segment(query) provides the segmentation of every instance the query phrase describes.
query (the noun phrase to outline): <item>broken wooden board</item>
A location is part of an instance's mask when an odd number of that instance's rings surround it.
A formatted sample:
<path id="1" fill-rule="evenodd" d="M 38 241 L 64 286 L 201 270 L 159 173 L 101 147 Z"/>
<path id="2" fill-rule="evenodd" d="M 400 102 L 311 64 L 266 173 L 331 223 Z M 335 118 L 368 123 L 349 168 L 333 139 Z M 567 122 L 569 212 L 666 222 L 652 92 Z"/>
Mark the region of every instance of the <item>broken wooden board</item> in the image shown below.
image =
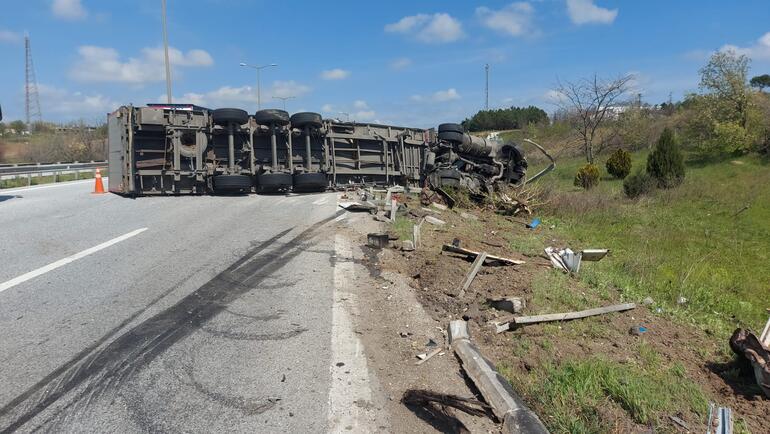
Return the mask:
<path id="1" fill-rule="evenodd" d="M 440 353 L 444 349 L 441 347 L 437 347 L 425 355 L 425 357 L 415 362 L 415 365 L 419 365 L 418 366 L 422 364 L 434 356 Z"/>
<path id="2" fill-rule="evenodd" d="M 480 252 L 470 250 L 446 244 L 442 246 L 442 251 L 449 251 L 447 252 L 462 254 L 470 257 L 474 257 L 479 256 Z M 488 254 L 485 262 L 494 262 L 503 263 L 509 265 L 520 265 L 525 264 L 525 261 L 516 260 L 492 255 Z"/>
<path id="3" fill-rule="evenodd" d="M 573 312 L 549 314 L 530 316 L 522 316 L 516 317 L 514 316 L 494 322 L 496 329 L 496 333 L 500 333 L 509 330 L 511 325 L 520 325 L 556 321 L 563 321 L 576 319 L 599 315 L 614 312 L 619 312 L 629 310 L 636 308 L 636 303 L 625 303 L 616 305 Z"/>
<path id="4" fill-rule="evenodd" d="M 470 286 L 476 275 L 483 265 L 483 264 L 487 257 L 487 252 L 480 252 L 474 261 L 468 274 L 458 294 L 458 298 L 463 298 L 467 290 Z"/>

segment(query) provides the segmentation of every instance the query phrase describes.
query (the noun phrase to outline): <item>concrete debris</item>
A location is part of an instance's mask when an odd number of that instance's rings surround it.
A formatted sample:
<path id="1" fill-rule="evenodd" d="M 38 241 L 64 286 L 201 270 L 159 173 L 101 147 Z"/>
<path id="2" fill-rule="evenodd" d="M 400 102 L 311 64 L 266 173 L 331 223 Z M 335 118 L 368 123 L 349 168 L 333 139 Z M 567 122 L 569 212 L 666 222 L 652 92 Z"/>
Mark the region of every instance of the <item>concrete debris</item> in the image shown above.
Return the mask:
<path id="1" fill-rule="evenodd" d="M 423 219 L 427 222 L 433 225 L 440 226 L 444 225 L 447 223 L 446 222 L 440 219 L 436 218 L 432 216 L 427 216 Z"/>
<path id="2" fill-rule="evenodd" d="M 448 207 L 445 205 L 433 202 L 432 204 L 431 202 L 431 206 L 439 210 L 444 211 L 448 210 Z"/>
<path id="3" fill-rule="evenodd" d="M 636 308 L 636 303 L 625 303 L 616 305 L 573 312 L 549 314 L 530 316 L 515 316 L 493 322 L 496 329 L 496 333 L 500 333 L 511 329 L 511 326 L 539 323 L 541 322 L 562 321 L 577 319 L 609 313 L 630 310 Z"/>
<path id="4" fill-rule="evenodd" d="M 403 240 L 402 243 L 401 250 L 404 251 L 414 251 L 415 247 L 413 241 L 409 240 Z"/>
<path id="5" fill-rule="evenodd" d="M 387 247 L 389 243 L 390 238 L 389 234 L 385 233 L 368 233 L 367 236 L 367 245 L 372 248 L 381 249 Z"/>
<path id="6" fill-rule="evenodd" d="M 517 314 L 522 312 L 526 304 L 524 299 L 520 297 L 502 297 L 504 298 L 492 299 L 488 300 L 489 304 L 495 309 Z"/>
<path id="7" fill-rule="evenodd" d="M 505 265 L 521 265 L 525 263 L 525 261 L 516 260 L 487 254 L 485 263 L 499 263 Z M 462 248 L 452 245 L 446 245 L 446 244 L 442 246 L 442 251 L 448 251 L 448 252 L 460 254 L 468 256 L 470 258 L 474 258 L 480 254 L 480 252 L 478 252 Z"/>
<path id="8" fill-rule="evenodd" d="M 460 217 L 466 220 L 478 220 L 478 217 L 472 214 L 464 212 L 460 212 Z"/>
<path id="9" fill-rule="evenodd" d="M 450 322 L 449 332 L 450 344 L 461 361 L 463 369 L 489 405 L 495 416 L 503 422 L 502 433 L 519 433 L 524 432 L 532 434 L 548 433 L 548 431 L 535 413 L 529 409 L 511 387 L 496 370 L 493 364 L 480 353 L 476 346 L 471 343 L 466 321 L 455 320 Z"/>

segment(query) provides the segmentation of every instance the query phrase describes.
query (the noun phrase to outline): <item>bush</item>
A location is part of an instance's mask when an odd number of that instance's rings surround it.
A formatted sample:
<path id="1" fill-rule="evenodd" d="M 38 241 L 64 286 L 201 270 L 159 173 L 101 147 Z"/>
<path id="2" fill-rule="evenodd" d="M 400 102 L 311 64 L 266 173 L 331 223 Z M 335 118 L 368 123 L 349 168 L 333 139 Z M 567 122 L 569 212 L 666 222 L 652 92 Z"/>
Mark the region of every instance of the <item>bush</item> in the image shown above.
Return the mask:
<path id="1" fill-rule="evenodd" d="M 625 179 L 630 173 L 632 165 L 630 153 L 623 149 L 618 149 L 612 153 L 606 163 L 606 168 L 608 172 L 616 178 L 621 179 Z"/>
<path id="2" fill-rule="evenodd" d="M 651 192 L 656 186 L 656 180 L 644 171 L 638 171 L 638 172 L 626 178 L 623 183 L 624 192 L 628 198 L 636 198 L 642 195 L 645 195 Z"/>
<path id="3" fill-rule="evenodd" d="M 662 133 L 654 149 L 647 158 L 647 172 L 657 181 L 657 185 L 662 188 L 671 188 L 677 186 L 683 181 L 685 174 L 684 159 L 672 129 L 666 128 Z"/>
<path id="4" fill-rule="evenodd" d="M 592 188 L 598 184 L 600 177 L 600 173 L 598 168 L 594 165 L 589 163 L 581 167 L 576 174 L 574 181 L 574 185 L 587 189 Z"/>

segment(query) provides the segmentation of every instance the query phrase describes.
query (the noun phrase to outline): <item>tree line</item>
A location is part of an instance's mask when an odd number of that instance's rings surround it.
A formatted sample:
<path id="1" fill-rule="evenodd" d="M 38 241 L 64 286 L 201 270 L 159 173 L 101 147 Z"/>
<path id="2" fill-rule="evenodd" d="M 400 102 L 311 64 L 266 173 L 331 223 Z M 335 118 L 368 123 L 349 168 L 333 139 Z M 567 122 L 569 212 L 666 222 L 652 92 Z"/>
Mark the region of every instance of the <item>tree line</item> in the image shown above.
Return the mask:
<path id="1" fill-rule="evenodd" d="M 508 108 L 489 110 L 482 110 L 462 122 L 463 127 L 470 132 L 496 130 L 522 129 L 531 124 L 548 123 L 549 119 L 547 113 L 543 110 L 535 106 L 521 107 L 512 107 Z"/>

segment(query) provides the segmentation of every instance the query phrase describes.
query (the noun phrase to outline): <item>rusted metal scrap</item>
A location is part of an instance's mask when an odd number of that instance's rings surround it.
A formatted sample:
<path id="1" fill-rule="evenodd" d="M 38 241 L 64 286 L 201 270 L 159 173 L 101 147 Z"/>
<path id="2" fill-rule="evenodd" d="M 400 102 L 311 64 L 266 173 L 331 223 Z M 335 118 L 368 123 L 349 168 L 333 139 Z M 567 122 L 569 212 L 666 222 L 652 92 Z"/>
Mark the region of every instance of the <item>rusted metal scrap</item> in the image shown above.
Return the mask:
<path id="1" fill-rule="evenodd" d="M 731 349 L 737 354 L 746 358 L 752 365 L 754 372 L 755 380 L 767 398 L 770 398 L 770 350 L 764 346 L 758 337 L 752 332 L 746 329 L 738 328 L 734 332 L 729 341 Z"/>

